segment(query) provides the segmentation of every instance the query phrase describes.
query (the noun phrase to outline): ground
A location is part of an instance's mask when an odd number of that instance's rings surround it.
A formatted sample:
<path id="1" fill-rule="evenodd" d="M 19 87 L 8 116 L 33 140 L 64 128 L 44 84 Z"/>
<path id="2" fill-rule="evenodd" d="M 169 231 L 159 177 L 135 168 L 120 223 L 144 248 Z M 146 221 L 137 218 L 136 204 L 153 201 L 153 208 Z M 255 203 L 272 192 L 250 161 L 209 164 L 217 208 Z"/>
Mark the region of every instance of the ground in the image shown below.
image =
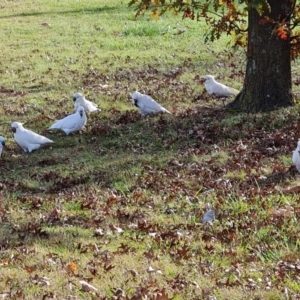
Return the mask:
<path id="1" fill-rule="evenodd" d="M 299 292 L 299 227 L 297 221 L 300 213 L 298 175 L 290 160 L 299 138 L 299 105 L 265 114 L 239 114 L 225 110 L 220 100 L 210 98 L 199 83 L 199 75 L 218 72 L 220 80 L 237 88 L 242 85 L 244 56 L 240 51 L 229 57 L 229 52 L 201 44 L 202 58 L 195 47 L 197 34 L 194 23 L 171 23 L 170 18 L 151 25 L 152 20 L 134 20 L 124 4 L 120 7 L 113 1 L 99 9 L 96 2 L 71 3 L 37 2 L 25 8 L 14 2 L 6 2 L 1 13 L 5 33 L 14 36 L 4 46 L 5 56 L 0 66 L 3 77 L 0 90 L 1 133 L 7 141 L 1 160 L 0 233 L 0 289 L 2 298 L 15 299 L 157 299 L 297 299 Z M 82 131 L 67 137 L 63 132 L 50 133 L 47 129 L 53 121 L 73 112 L 72 95 L 78 90 L 101 107 L 102 111 L 88 115 L 87 127 Z M 16 120 L 26 122 L 24 126 L 53 139 L 55 144 L 25 155 L 13 139 L 9 123 Z M 172 113 L 142 118 L 129 100 L 129 95 L 137 88 L 151 95 Z M 210 224 L 202 222 L 208 203 L 216 215 Z M 163 31 L 169 23 L 172 29 L 187 28 L 186 32 L 180 35 Z M 294 90 L 297 102 L 297 75 L 296 70 L 293 74 Z M 142 45 L 139 51 L 127 47 L 138 43 Z M 158 52 L 162 44 L 166 44 L 165 53 Z M 207 52 L 215 54 L 209 60 Z M 46 21 L 50 26 L 40 25 Z"/>

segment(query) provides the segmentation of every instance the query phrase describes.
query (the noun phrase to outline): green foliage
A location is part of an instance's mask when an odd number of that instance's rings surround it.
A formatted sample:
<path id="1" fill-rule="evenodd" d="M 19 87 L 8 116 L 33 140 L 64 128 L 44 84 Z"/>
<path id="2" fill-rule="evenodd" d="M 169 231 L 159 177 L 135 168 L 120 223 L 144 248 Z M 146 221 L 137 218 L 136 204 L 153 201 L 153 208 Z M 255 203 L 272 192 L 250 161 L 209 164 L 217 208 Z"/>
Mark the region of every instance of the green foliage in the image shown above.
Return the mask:
<path id="1" fill-rule="evenodd" d="M 271 9 L 270 5 L 267 0 L 257 0 L 249 3 L 249 8 L 254 8 L 261 16 L 263 15 L 267 15 L 271 13 Z"/>

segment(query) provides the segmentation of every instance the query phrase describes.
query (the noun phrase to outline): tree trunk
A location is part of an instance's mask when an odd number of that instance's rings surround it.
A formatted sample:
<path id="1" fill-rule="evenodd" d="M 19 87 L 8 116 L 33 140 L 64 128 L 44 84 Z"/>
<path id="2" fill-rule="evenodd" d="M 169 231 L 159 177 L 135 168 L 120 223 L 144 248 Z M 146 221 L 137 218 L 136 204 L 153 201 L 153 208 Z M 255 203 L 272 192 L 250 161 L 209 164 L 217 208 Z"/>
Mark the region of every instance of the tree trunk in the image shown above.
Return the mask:
<path id="1" fill-rule="evenodd" d="M 253 8 L 249 11 L 248 19 L 249 23 L 248 32 L 247 64 L 244 84 L 243 88 L 234 101 L 228 104 L 228 107 L 239 110 L 253 113 L 263 111 L 268 111 L 283 107 L 290 106 L 294 104 L 292 92 L 290 49 L 290 35 L 288 31 L 285 40 L 274 32 L 274 28 L 278 25 L 277 21 L 282 22 L 286 17 L 289 22 L 289 15 L 293 7 L 293 1 L 289 0 L 269 0 L 268 2 L 271 8 L 271 13 L 267 16 L 276 22 L 261 22 L 264 16 L 260 16 L 257 10 Z"/>

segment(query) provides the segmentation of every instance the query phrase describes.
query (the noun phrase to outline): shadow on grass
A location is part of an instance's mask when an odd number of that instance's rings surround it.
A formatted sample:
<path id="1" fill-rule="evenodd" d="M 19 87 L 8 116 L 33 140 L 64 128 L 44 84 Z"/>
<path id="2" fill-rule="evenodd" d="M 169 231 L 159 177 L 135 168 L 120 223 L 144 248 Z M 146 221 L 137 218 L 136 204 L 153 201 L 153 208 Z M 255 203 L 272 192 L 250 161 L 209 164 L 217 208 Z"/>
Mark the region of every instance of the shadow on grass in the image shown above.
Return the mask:
<path id="1" fill-rule="evenodd" d="M 81 13 L 80 14 L 84 13 L 83 12 L 87 14 L 97 14 L 102 13 L 115 11 L 121 9 L 117 7 L 111 7 L 103 6 L 105 7 L 90 8 L 74 10 L 64 11 L 53 11 L 33 12 L 26 12 L 18 14 L 9 15 L 5 16 L 0 16 L 0 19 L 14 18 L 21 17 L 41 16 L 48 15 L 58 15 L 63 14 L 61 15 L 66 15 L 71 14 L 69 15 Z"/>
<path id="2" fill-rule="evenodd" d="M 260 129 L 260 122 L 264 123 L 265 115 L 260 119 L 255 115 L 252 120 L 257 126 L 251 131 L 245 121 L 252 117 L 246 114 L 239 119 L 222 109 L 201 107 L 196 109 L 184 111 L 175 116 L 163 115 L 142 119 L 136 111 L 129 111 L 118 114 L 112 114 L 104 120 L 100 117 L 93 120 L 93 124 L 80 136 L 81 142 L 75 143 L 72 137 L 58 136 L 59 142 L 51 149 L 40 150 L 27 156 L 13 157 L 15 150 L 11 150 L 10 157 L 3 160 L 1 168 L 8 171 L 1 183 L 3 193 L 11 196 L 18 208 L 23 207 L 27 213 L 33 213 L 34 218 L 24 218 L 22 225 L 17 227 L 7 216 L 6 224 L 8 231 L 0 241 L 0 246 L 4 249 L 12 249 L 17 245 L 31 246 L 37 240 L 43 239 L 51 246 L 70 249 L 70 244 L 79 243 L 84 233 L 69 233 L 66 238 L 63 234 L 55 232 L 56 228 L 78 227 L 86 229 L 90 232 L 104 220 L 115 217 L 108 209 L 110 201 L 115 202 L 115 198 L 109 198 L 108 194 L 112 191 L 120 196 L 119 208 L 136 205 L 142 198 L 134 198 L 135 192 L 143 190 L 152 195 L 166 199 L 180 199 L 180 195 L 185 195 L 191 199 L 197 194 L 203 195 L 208 190 L 213 189 L 221 195 L 231 193 L 233 189 L 243 192 L 243 197 L 254 197 L 252 193 L 267 194 L 273 192 L 275 184 L 284 184 L 293 178 L 294 173 L 286 171 L 282 165 L 269 163 L 273 171 L 266 179 L 259 181 L 260 174 L 251 174 L 251 170 L 258 170 L 259 165 L 264 166 L 269 157 L 271 162 L 285 153 L 287 144 L 291 149 L 293 141 L 288 135 L 282 135 L 275 145 L 279 151 L 272 152 L 264 151 L 279 133 L 273 129 Z M 73 209 L 69 208 L 65 217 L 59 210 L 61 200 L 64 204 L 73 205 Z M 226 179 L 226 174 L 243 171 L 247 173 L 245 178 L 233 177 Z M 222 151 L 228 153 L 228 157 L 221 162 L 217 163 L 218 155 Z M 241 139 L 247 147 L 236 150 Z M 295 132 L 298 127 L 291 127 Z M 44 219 L 37 216 L 46 215 Z M 283 125 L 282 132 L 287 129 Z"/>
<path id="3" fill-rule="evenodd" d="M 105 119 L 101 116 L 93 119 L 93 123 L 81 134 L 68 137 L 58 134 L 52 138 L 55 142 L 51 149 L 39 150 L 27 156 L 21 155 L 15 156 L 15 148 L 10 151 L 11 158 L 2 160 L 2 170 L 6 170 L 6 174 L 2 180 L 7 189 L 17 193 L 48 194 L 55 194 L 65 190 L 72 190 L 75 186 L 95 184 L 103 188 L 113 188 L 115 183 L 132 184 L 134 176 L 140 176 L 144 173 L 158 174 L 162 169 L 167 169 L 174 164 L 173 159 L 178 160 L 178 171 L 184 174 L 185 168 L 191 161 L 191 157 L 195 157 L 205 169 L 219 169 L 218 164 L 214 165 L 212 154 L 219 151 L 228 153 L 228 158 L 222 164 L 225 171 L 229 170 L 237 163 L 246 166 L 251 163 L 250 158 L 262 163 L 265 158 L 283 155 L 287 146 L 293 148 L 293 141 L 289 136 L 283 135 L 284 140 L 279 140 L 275 153 L 266 151 L 272 144 L 278 133 L 270 128 L 269 130 L 248 129 L 245 123 L 249 116 L 247 115 L 237 118 L 223 109 L 202 107 L 193 110 L 184 111 L 175 116 L 161 115 L 142 119 L 136 111 L 128 111 L 120 114 L 116 113 Z M 241 139 L 248 147 L 235 153 Z M 270 176 L 270 181 L 274 183 L 276 179 Z M 284 181 L 289 178 L 284 176 L 280 179 Z M 262 122 L 255 116 L 257 124 Z M 217 179 L 219 174 L 211 175 Z M 201 160 L 201 156 L 208 157 Z M 210 156 L 212 161 L 208 163 Z"/>

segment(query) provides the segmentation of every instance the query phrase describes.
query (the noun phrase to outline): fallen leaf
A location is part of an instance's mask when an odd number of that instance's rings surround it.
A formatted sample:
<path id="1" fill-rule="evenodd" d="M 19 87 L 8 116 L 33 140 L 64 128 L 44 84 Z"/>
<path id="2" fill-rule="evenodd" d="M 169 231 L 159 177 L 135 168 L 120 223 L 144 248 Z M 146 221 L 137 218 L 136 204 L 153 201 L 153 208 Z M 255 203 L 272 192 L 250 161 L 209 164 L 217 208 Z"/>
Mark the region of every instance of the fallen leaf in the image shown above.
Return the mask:
<path id="1" fill-rule="evenodd" d="M 67 264 L 67 270 L 71 272 L 75 272 L 77 269 L 77 265 L 74 263 L 71 263 Z"/>
<path id="2" fill-rule="evenodd" d="M 36 268 L 35 267 L 31 267 L 26 265 L 24 267 L 26 271 L 30 274 L 36 270 Z"/>
<path id="3" fill-rule="evenodd" d="M 135 279 L 138 275 L 139 277 L 139 274 L 136 270 L 132 269 L 128 269 L 127 272 L 133 276 Z"/>
<path id="4" fill-rule="evenodd" d="M 291 215 L 294 211 L 293 207 L 286 207 L 288 208 L 283 208 L 271 209 L 270 211 L 270 215 L 278 217 L 282 216 L 287 217 Z"/>
<path id="5" fill-rule="evenodd" d="M 46 27 L 52 27 L 50 26 L 52 25 L 47 22 L 43 22 L 42 25 Z"/>
<path id="6" fill-rule="evenodd" d="M 290 187 L 284 188 L 280 191 L 282 191 L 282 193 L 286 194 L 299 193 L 300 191 L 300 186 L 293 186 L 295 187 Z"/>
<path id="7" fill-rule="evenodd" d="M 96 292 L 99 290 L 93 286 L 85 281 L 83 280 L 81 280 L 79 281 L 82 287 L 82 290 L 86 292 L 90 292 L 94 291 Z"/>
<path id="8" fill-rule="evenodd" d="M 46 286 L 50 286 L 50 283 L 48 278 L 46 277 L 40 277 L 36 274 L 35 276 L 31 278 L 32 282 L 39 285 L 43 286 L 48 285 Z"/>
<path id="9" fill-rule="evenodd" d="M 185 32 L 187 30 L 182 29 L 178 29 L 176 33 L 175 34 L 179 35 Z"/>
<path id="10" fill-rule="evenodd" d="M 150 265 L 146 271 L 150 274 L 156 273 L 161 274 L 162 274 L 162 271 L 158 269 L 159 270 L 157 270 L 152 267 Z"/>

